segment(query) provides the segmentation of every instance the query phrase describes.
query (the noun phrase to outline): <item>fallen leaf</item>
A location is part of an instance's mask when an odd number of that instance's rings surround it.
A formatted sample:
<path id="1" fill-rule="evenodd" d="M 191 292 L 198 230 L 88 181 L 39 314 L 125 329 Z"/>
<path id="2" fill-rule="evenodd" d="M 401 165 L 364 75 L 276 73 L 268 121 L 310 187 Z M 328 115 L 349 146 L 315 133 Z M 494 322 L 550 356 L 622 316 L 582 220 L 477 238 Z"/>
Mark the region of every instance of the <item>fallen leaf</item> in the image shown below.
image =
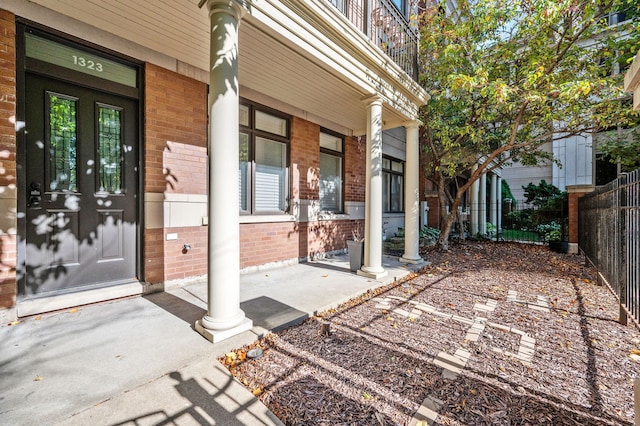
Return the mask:
<path id="1" fill-rule="evenodd" d="M 640 350 L 636 349 L 632 349 L 630 352 L 631 354 L 638 355 L 640 356 Z"/>
<path id="2" fill-rule="evenodd" d="M 363 391 L 362 394 L 362 395 L 365 400 L 367 400 L 371 399 L 371 397 L 368 393 Z"/>
<path id="3" fill-rule="evenodd" d="M 36 318 L 35 316 L 35 320 L 41 320 L 41 316 L 37 316 Z"/>
<path id="4" fill-rule="evenodd" d="M 74 309 L 71 309 L 67 312 L 71 313 L 75 313 L 78 312 L 78 308 L 72 308 Z"/>
<path id="5" fill-rule="evenodd" d="M 34 379 L 34 381 L 39 381 L 43 380 L 43 377 L 38 375 L 38 377 L 37 375 Z"/>
<path id="6" fill-rule="evenodd" d="M 16 325 L 20 323 L 20 321 L 16 320 L 11 322 L 7 325 L 9 326 L 13 326 Z"/>
<path id="7" fill-rule="evenodd" d="M 253 389 L 252 393 L 254 396 L 258 396 L 262 394 L 262 392 L 263 392 L 261 388 L 256 388 L 254 389 Z"/>
<path id="8" fill-rule="evenodd" d="M 326 274 L 321 276 L 324 278 L 328 277 L 328 274 Z"/>

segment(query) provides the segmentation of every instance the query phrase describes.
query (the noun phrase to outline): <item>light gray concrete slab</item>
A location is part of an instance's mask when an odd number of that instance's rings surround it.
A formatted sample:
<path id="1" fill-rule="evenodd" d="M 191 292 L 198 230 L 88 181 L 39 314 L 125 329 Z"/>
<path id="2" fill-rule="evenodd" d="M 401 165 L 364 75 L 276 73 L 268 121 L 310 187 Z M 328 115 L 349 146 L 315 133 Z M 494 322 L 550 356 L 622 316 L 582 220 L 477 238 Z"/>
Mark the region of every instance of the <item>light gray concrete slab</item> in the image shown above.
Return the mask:
<path id="1" fill-rule="evenodd" d="M 207 356 L 177 371 L 172 371 L 165 375 L 116 397 L 96 405 L 58 423 L 62 426 L 78 426 L 103 424 L 112 425 L 129 425 L 133 426 L 166 424 L 193 425 L 283 425 L 248 389 L 241 384 L 212 356 Z"/>
<path id="2" fill-rule="evenodd" d="M 216 357 L 251 342 L 268 330 L 286 327 L 316 313 L 336 306 L 352 297 L 405 276 L 412 270 L 395 259 L 385 257 L 383 264 L 389 273 L 384 280 L 376 281 L 358 276 L 349 271 L 348 257 L 344 257 L 241 275 L 241 305 L 254 323 L 254 329 L 214 345 L 193 330 L 194 323 L 206 312 L 206 282 L 200 282 L 170 289 L 166 292 L 96 304 L 25 319 L 13 326 L 0 325 L 0 423 L 9 425 L 88 424 L 113 424 L 125 422 L 132 424 L 154 424 L 174 418 L 176 424 L 196 424 L 203 419 L 212 424 L 258 424 L 270 416 L 250 393 L 236 397 L 230 396 L 239 385 L 218 369 Z M 185 383 L 181 388 L 177 372 Z"/>

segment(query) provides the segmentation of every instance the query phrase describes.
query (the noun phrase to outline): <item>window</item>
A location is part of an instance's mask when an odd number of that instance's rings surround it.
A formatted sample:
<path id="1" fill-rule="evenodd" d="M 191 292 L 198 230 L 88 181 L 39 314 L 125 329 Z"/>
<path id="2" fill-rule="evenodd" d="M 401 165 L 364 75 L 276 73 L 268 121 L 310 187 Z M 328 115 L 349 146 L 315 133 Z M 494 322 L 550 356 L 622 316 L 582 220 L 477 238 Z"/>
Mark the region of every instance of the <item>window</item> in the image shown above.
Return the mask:
<path id="1" fill-rule="evenodd" d="M 383 209 L 385 213 L 399 213 L 404 211 L 404 162 L 384 157 L 383 160 L 382 174 L 383 180 Z"/>
<path id="2" fill-rule="evenodd" d="M 406 0 L 392 0 L 392 2 L 400 11 L 405 17 L 407 13 L 406 6 Z"/>
<path id="3" fill-rule="evenodd" d="M 610 156 L 600 153 L 596 153 L 595 178 L 595 185 L 604 185 L 614 180 L 618 177 L 618 165 L 614 162 L 612 162 Z"/>
<path id="4" fill-rule="evenodd" d="M 289 135 L 289 118 L 283 115 L 260 106 L 243 102 L 240 106 L 239 174 L 238 175 L 240 212 L 246 214 L 285 213 L 288 208 L 288 157 Z"/>
<path id="5" fill-rule="evenodd" d="M 319 185 L 320 207 L 321 211 L 334 212 L 343 212 L 343 181 L 344 149 L 344 141 L 342 137 L 322 131 L 320 134 L 320 181 Z"/>

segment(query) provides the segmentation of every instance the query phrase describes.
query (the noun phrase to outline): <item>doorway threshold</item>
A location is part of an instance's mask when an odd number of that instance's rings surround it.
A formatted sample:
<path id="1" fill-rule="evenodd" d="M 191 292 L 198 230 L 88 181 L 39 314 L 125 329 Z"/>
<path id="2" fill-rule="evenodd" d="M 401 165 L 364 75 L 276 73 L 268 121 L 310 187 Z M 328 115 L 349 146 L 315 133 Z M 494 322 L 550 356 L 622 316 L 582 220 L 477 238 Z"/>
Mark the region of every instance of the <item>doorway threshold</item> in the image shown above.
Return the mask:
<path id="1" fill-rule="evenodd" d="M 17 306 L 17 317 L 23 317 L 30 316 L 69 308 L 84 305 L 126 297 L 140 295 L 144 293 L 144 285 L 140 282 L 135 281 L 117 285 L 51 296 L 40 297 L 18 301 Z"/>

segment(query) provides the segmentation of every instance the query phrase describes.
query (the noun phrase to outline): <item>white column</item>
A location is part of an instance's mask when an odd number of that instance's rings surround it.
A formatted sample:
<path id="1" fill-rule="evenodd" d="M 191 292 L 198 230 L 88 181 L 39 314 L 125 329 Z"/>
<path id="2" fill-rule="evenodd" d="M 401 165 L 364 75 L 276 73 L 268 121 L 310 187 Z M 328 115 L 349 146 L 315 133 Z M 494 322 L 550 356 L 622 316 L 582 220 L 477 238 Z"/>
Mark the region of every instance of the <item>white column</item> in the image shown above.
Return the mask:
<path id="1" fill-rule="evenodd" d="M 498 176 L 497 183 L 497 221 L 496 226 L 498 234 L 501 232 L 502 226 L 501 228 L 502 222 L 502 178 Z"/>
<path id="2" fill-rule="evenodd" d="M 479 218 L 478 222 L 479 226 L 479 233 L 485 236 L 486 232 L 486 174 L 482 174 L 480 178 L 479 189 L 479 203 L 478 214 Z"/>
<path id="3" fill-rule="evenodd" d="M 472 183 L 470 190 L 471 217 L 470 220 L 470 236 L 474 237 L 478 234 L 479 230 L 478 217 L 479 219 L 479 205 L 478 201 L 479 185 L 479 179 L 478 179 Z M 473 173 L 477 169 L 477 165 L 474 165 L 472 171 Z"/>
<path id="4" fill-rule="evenodd" d="M 365 255 L 364 264 L 357 274 L 376 279 L 386 276 L 387 272 L 382 267 L 382 147 L 382 100 L 377 96 L 373 96 L 366 99 L 367 105 L 366 165 L 365 215 Z"/>
<path id="5" fill-rule="evenodd" d="M 403 256 L 400 258 L 400 262 L 416 264 L 423 261 L 419 254 L 420 205 L 419 204 L 419 121 L 412 121 L 405 124 L 406 132 L 406 151 L 405 174 L 405 239 L 404 243 L 405 247 Z"/>
<path id="6" fill-rule="evenodd" d="M 489 205 L 490 213 L 490 221 L 497 229 L 497 175 L 493 174 L 492 173 L 491 178 L 490 207 Z"/>
<path id="7" fill-rule="evenodd" d="M 194 325 L 197 331 L 214 343 L 252 328 L 252 323 L 240 308 L 240 272 L 239 190 L 238 185 L 228 182 L 236 182 L 239 168 L 239 108 L 238 63 L 238 25 L 245 10 L 236 0 L 207 0 L 211 27 L 210 52 L 210 89 L 209 100 L 210 124 L 208 146 L 209 188 L 208 219 L 208 287 L 207 314 Z"/>

